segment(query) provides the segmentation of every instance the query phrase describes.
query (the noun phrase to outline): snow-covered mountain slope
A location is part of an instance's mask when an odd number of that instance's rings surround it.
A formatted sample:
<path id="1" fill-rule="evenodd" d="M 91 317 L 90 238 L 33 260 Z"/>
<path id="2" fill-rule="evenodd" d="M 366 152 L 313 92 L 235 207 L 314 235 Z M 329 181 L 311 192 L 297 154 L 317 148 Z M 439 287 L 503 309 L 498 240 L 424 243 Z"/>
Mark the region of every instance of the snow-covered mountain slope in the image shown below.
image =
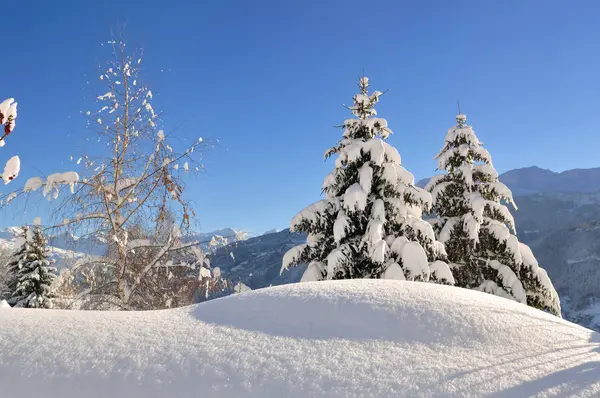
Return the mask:
<path id="1" fill-rule="evenodd" d="M 53 246 L 50 246 L 52 258 L 56 261 L 54 265 L 60 269 L 69 267 L 73 264 L 80 258 L 88 254 L 94 254 L 92 249 L 85 253 L 57 247 Z M 6 251 L 9 253 L 13 251 L 15 247 L 15 243 L 18 235 L 21 231 L 19 227 L 10 227 L 5 229 L 0 229 L 0 250 Z"/>
<path id="2" fill-rule="evenodd" d="M 600 331 L 600 267 L 600 193 L 544 193 L 514 198 L 519 206 L 519 210 L 514 212 L 519 238 L 531 247 L 539 262 L 547 271 L 560 295 L 565 317 L 587 327 Z"/>
<path id="3" fill-rule="evenodd" d="M 280 274 L 283 255 L 291 248 L 306 241 L 306 235 L 291 233 L 288 228 L 280 232 L 266 234 L 231 244 L 216 250 L 210 257 L 212 267 L 220 267 L 222 274 L 234 282 L 241 281 L 253 289 L 288 283 L 298 282 L 307 267 L 300 266 Z"/>
<path id="4" fill-rule="evenodd" d="M 175 310 L 139 312 L 97 312 L 20 309 L 0 309 L 0 383 L 3 395 L 71 398 L 142 397 L 303 397 L 312 396 L 345 397 L 371 396 L 380 397 L 482 396 L 503 397 L 600 396 L 600 334 L 509 300 L 478 292 L 427 283 L 374 280 L 355 280 L 295 284 L 249 292 Z"/>
<path id="5" fill-rule="evenodd" d="M 107 249 L 106 237 L 100 233 L 87 235 L 83 237 L 78 237 L 68 232 L 64 232 L 59 234 L 48 237 L 48 243 L 55 255 L 58 267 L 67 267 L 84 254 L 95 255 L 101 256 L 105 254 Z M 199 232 L 192 232 L 183 239 L 186 241 L 198 241 L 202 247 L 206 250 L 212 251 L 219 247 L 244 240 L 248 238 L 248 233 L 243 231 L 230 228 L 203 233 Z M 0 249 L 12 250 L 14 246 L 14 242 L 21 230 L 19 227 L 9 227 L 0 230 Z M 218 237 L 218 239 L 213 239 L 213 237 Z"/>

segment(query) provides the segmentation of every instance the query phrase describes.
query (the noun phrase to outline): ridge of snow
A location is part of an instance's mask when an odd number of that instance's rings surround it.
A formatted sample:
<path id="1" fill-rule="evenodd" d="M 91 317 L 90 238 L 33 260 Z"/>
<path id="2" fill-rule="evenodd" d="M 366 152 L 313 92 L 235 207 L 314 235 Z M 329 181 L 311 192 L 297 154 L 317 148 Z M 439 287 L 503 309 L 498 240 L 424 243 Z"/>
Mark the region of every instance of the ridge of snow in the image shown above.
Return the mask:
<path id="1" fill-rule="evenodd" d="M 500 397 L 557 396 L 597 397 L 600 393 L 600 334 L 513 301 L 475 291 L 428 283 L 384 280 L 353 280 L 294 284 L 251 291 L 184 308 L 158 311 L 132 312 L 0 309 L 0 384 L 6 396 L 43 396 L 49 398 L 75 398 L 85 392 L 86 398 L 122 397 L 147 398 L 201 395 L 205 397 L 412 396 L 496 396 Z"/>

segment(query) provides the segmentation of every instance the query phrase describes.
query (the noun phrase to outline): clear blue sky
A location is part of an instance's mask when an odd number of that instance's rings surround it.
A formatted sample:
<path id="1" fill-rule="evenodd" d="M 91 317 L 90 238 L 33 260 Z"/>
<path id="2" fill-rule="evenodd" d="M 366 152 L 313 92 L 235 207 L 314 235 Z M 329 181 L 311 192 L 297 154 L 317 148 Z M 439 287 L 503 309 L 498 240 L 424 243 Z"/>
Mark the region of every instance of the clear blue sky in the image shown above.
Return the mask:
<path id="1" fill-rule="evenodd" d="M 165 112 L 166 129 L 184 123 L 178 135 L 219 138 L 221 144 L 206 156 L 207 174 L 190 180 L 188 194 L 194 199 L 202 231 L 231 226 L 259 233 L 271 228 L 285 228 L 294 214 L 319 198 L 323 177 L 333 168 L 333 161 L 323 163 L 323 152 L 338 141 L 342 131 L 334 128 L 349 116 L 341 104 L 350 102 L 363 67 L 376 90 L 390 89 L 378 106 L 379 115 L 386 118 L 395 134 L 389 140 L 401 153 L 404 165 L 419 179 L 434 174 L 435 164 L 431 159 L 442 144 L 446 130 L 454 123 L 457 98 L 489 151 L 499 172 L 532 164 L 557 171 L 600 166 L 600 46 L 600 1 L 375 1 L 123 1 L 15 1 L 4 8 L 0 98 L 15 97 L 20 102 L 17 129 L 1 152 L 3 163 L 12 153 L 21 156 L 22 174 L 12 185 L 22 185 L 29 176 L 73 169 L 69 156 L 82 153 L 86 126 L 80 111 L 92 108 L 92 91 L 87 81 L 96 80 L 98 63 L 106 57 L 99 43 L 110 39 L 109 28 L 125 25 L 128 40 L 145 48 L 145 80 L 158 95 L 153 106 Z M 31 220 L 46 208 L 39 199 L 31 198 L 24 215 L 21 206 L 11 206 L 0 213 L 3 226 Z"/>

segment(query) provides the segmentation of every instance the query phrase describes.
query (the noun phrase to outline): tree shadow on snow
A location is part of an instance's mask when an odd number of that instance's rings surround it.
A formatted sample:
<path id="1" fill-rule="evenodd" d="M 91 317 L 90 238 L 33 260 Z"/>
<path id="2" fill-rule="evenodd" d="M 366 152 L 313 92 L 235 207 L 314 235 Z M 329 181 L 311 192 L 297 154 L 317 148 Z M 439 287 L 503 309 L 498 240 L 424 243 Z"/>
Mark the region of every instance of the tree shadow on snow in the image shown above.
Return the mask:
<path id="1" fill-rule="evenodd" d="M 550 390 L 554 390 L 552 396 L 559 397 L 569 397 L 579 393 L 591 386 L 600 384 L 600 361 L 592 361 L 581 364 L 549 374 L 541 378 L 523 383 L 518 385 L 490 395 L 489 397 L 501 398 L 512 397 L 526 397 Z"/>

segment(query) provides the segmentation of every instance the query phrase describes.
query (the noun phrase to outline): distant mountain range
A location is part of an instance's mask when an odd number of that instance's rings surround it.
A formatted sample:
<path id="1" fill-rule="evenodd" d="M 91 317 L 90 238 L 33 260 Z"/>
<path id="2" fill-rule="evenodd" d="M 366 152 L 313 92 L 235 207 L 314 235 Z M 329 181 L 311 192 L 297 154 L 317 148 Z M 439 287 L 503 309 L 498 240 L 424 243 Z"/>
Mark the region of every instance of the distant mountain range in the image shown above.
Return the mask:
<path id="1" fill-rule="evenodd" d="M 59 268 L 70 266 L 76 259 L 84 254 L 99 255 L 105 255 L 107 248 L 107 241 L 105 236 L 101 233 L 92 234 L 84 237 L 78 237 L 67 231 L 54 235 L 48 236 L 48 243 L 52 250 L 55 259 Z M 230 228 L 226 228 L 209 232 L 192 232 L 185 237 L 183 241 L 198 241 L 201 247 L 205 250 L 211 252 L 220 247 L 249 238 L 247 233 L 243 231 Z M 11 250 L 14 248 L 14 243 L 21 230 L 21 227 L 9 227 L 0 230 L 0 249 Z"/>
<path id="2" fill-rule="evenodd" d="M 512 190 L 514 196 L 520 196 L 538 193 L 559 192 L 600 192 L 600 168 L 580 169 L 576 169 L 560 172 L 556 172 L 535 166 L 522 168 L 507 171 L 499 176 L 500 180 Z M 417 186 L 424 187 L 429 180 L 428 177 L 417 182 Z"/>
<path id="3" fill-rule="evenodd" d="M 512 190 L 519 210 L 513 210 L 519 239 L 531 247 L 541 266 L 547 270 L 560 295 L 566 318 L 600 331 L 600 168 L 571 170 L 559 173 L 533 166 L 509 171 L 501 175 L 500 179 Z M 227 245 L 215 251 L 211 258 L 212 265 L 220 267 L 224 275 L 235 281 L 240 280 L 253 289 L 299 281 L 305 267 L 295 268 L 280 275 L 283 254 L 291 247 L 306 240 L 304 235 L 292 233 L 287 229 L 277 233 L 272 233 Z M 429 179 L 418 181 L 418 186 L 424 186 Z"/>

